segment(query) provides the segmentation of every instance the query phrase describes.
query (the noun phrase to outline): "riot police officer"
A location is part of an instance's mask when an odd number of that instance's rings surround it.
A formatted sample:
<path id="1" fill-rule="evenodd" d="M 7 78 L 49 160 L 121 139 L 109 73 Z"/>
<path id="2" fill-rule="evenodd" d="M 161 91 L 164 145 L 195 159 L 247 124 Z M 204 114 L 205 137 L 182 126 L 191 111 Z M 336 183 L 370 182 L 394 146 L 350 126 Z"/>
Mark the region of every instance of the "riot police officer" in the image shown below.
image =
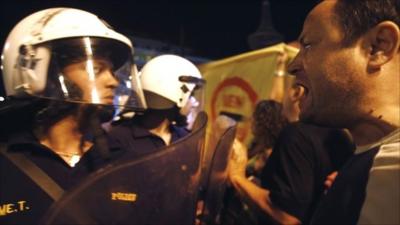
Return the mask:
<path id="1" fill-rule="evenodd" d="M 52 203 L 60 198 L 64 192 L 72 188 L 92 173 L 107 164 L 119 154 L 119 149 L 108 149 L 105 133 L 100 129 L 100 122 L 111 119 L 114 105 L 118 105 L 118 99 L 125 99 L 130 96 L 139 96 L 137 91 L 130 88 L 135 80 L 129 72 L 132 62 L 132 44 L 128 38 L 112 29 L 95 15 L 82 10 L 67 8 L 53 8 L 37 12 L 25 18 L 16 25 L 8 36 L 1 56 L 4 83 L 8 97 L 0 110 L 5 123 L 15 125 L 20 120 L 24 121 L 24 126 L 12 128 L 12 132 L 3 132 L 1 136 L 0 171 L 0 224 L 20 224 L 37 223 Z"/>
<path id="2" fill-rule="evenodd" d="M 114 144 L 128 150 L 130 154 L 136 157 L 149 154 L 157 151 L 161 148 L 170 144 L 185 136 L 189 132 L 186 128 L 187 122 L 187 115 L 190 111 L 191 106 L 200 107 L 202 104 L 193 99 L 194 91 L 199 89 L 204 83 L 200 72 L 195 65 L 185 58 L 175 55 L 162 55 L 154 58 L 145 64 L 140 73 L 140 79 L 147 107 L 146 111 L 142 114 L 136 114 L 131 120 L 123 121 L 111 128 L 110 135 L 112 137 Z"/>
<path id="3" fill-rule="evenodd" d="M 64 223 L 71 224 L 90 224 L 94 223 L 107 224 L 191 224 L 195 222 L 196 205 L 200 183 L 201 169 L 201 159 L 203 152 L 205 131 L 207 120 L 205 113 L 199 113 L 190 133 L 179 126 L 185 123 L 184 114 L 186 110 L 185 106 L 196 87 L 202 83 L 200 74 L 195 66 L 187 60 L 177 56 L 169 55 L 164 55 L 156 58 L 147 63 L 141 72 L 141 82 L 148 107 L 143 114 L 136 112 L 133 119 L 122 120 L 111 128 L 110 135 L 114 143 L 110 142 L 111 149 L 124 149 L 123 153 L 119 159 L 91 176 L 54 204 L 45 216 L 44 224 Z M 122 112 L 130 112 L 126 108 Z"/>

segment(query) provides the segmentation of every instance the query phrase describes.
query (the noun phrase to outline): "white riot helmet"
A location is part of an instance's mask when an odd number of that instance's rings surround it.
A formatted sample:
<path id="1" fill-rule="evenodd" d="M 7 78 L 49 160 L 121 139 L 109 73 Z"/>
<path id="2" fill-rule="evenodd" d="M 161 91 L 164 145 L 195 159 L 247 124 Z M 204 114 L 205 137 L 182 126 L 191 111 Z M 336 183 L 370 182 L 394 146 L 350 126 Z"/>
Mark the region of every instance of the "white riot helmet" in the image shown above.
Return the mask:
<path id="1" fill-rule="evenodd" d="M 179 56 L 173 55 L 162 55 L 154 58 L 145 64 L 141 71 L 140 78 L 146 101 L 148 108 L 155 109 L 166 109 L 171 108 L 176 105 L 179 108 L 183 108 L 187 103 L 195 88 L 202 85 L 204 81 L 200 72 L 195 65 L 188 60 Z"/>
<path id="2" fill-rule="evenodd" d="M 38 97 L 72 102 L 114 105 L 118 105 L 118 98 L 128 99 L 129 95 L 140 96 L 140 90 L 133 90 L 138 81 L 131 71 L 133 47 L 131 41 L 123 35 L 114 31 L 104 22 L 95 15 L 85 11 L 69 8 L 51 8 L 34 13 L 25 18 L 16 25 L 7 38 L 1 57 L 4 83 L 7 95 L 16 97 L 27 94 Z M 112 91 L 108 90 L 106 92 L 99 87 L 99 80 L 106 68 L 116 84 L 111 84 L 111 79 L 109 80 Z M 76 64 L 82 73 L 67 76 L 66 68 L 71 64 Z M 142 100 L 134 101 L 135 107 L 140 107 Z M 76 84 L 85 80 L 84 88 Z M 107 102 L 101 98 L 108 98 Z M 88 94 L 84 97 L 83 91 Z"/>

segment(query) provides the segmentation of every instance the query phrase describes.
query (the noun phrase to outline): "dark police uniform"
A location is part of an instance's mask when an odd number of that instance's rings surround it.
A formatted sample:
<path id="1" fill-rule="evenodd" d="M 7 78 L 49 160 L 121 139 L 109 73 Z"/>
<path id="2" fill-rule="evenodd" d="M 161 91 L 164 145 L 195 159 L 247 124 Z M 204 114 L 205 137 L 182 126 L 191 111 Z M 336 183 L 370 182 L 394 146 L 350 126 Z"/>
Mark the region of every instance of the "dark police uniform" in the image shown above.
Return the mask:
<path id="1" fill-rule="evenodd" d="M 0 224 L 37 224 L 40 219 L 54 201 L 50 196 L 3 154 L 0 154 Z M 75 186 L 89 175 L 109 162 L 103 159 L 97 150 L 93 147 L 86 152 L 74 167 L 70 167 L 65 161 L 44 145 L 41 145 L 35 137 L 29 132 L 15 134 L 10 137 L 8 141 L 5 145 L 7 154 L 22 154 L 44 172 L 60 186 L 63 190 L 68 190 Z M 119 156 L 123 152 L 113 148 L 111 151 L 111 159 Z"/>
<path id="2" fill-rule="evenodd" d="M 115 126 L 111 128 L 109 133 L 110 139 L 110 147 L 115 148 L 120 148 L 125 150 L 129 152 L 129 157 L 138 157 L 150 154 L 158 151 L 162 147 L 167 146 L 163 139 L 144 128 L 129 121 L 126 121 Z M 173 143 L 185 136 L 190 132 L 184 128 L 178 127 L 179 126 L 170 125 L 170 130 L 172 135 L 171 139 L 171 143 Z"/>

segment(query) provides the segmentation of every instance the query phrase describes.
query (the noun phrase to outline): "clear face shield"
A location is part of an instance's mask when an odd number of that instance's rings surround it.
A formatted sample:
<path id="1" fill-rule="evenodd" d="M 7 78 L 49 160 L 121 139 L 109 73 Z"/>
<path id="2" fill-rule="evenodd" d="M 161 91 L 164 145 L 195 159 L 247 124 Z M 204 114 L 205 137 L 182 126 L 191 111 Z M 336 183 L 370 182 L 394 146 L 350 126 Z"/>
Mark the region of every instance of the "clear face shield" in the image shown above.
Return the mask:
<path id="1" fill-rule="evenodd" d="M 181 114 L 186 116 L 188 125 L 187 126 L 188 129 L 191 130 L 194 122 L 199 112 L 204 111 L 204 106 L 205 92 L 204 94 L 205 86 L 205 80 L 203 79 L 191 76 L 180 76 L 179 79 L 182 82 L 191 83 L 189 84 L 194 84 L 195 86 L 185 105 L 181 108 L 180 112 Z"/>
<path id="2" fill-rule="evenodd" d="M 95 104 L 98 105 L 108 105 L 129 107 L 133 110 L 144 110 L 145 104 L 142 91 L 138 82 L 138 78 L 132 62 L 131 48 L 122 43 L 109 39 L 85 37 L 79 37 L 54 41 L 49 43 L 45 43 L 35 49 L 33 55 L 36 57 L 27 58 L 30 54 L 25 54 L 20 70 L 20 76 L 15 76 L 14 83 L 14 89 L 21 89 L 31 95 L 39 97 L 70 102 Z"/>

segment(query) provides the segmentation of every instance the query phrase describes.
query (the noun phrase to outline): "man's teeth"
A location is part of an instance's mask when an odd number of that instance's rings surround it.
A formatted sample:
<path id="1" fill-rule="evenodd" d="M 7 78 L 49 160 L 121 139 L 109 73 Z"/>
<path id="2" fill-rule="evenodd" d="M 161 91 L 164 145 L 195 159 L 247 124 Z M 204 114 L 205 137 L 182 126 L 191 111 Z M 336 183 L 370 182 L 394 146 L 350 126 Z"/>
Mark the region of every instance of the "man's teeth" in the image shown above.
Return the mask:
<path id="1" fill-rule="evenodd" d="M 298 83 L 299 84 L 295 84 L 300 88 L 300 93 L 305 94 L 303 95 L 307 95 L 309 91 L 308 88 L 303 85 Z"/>

